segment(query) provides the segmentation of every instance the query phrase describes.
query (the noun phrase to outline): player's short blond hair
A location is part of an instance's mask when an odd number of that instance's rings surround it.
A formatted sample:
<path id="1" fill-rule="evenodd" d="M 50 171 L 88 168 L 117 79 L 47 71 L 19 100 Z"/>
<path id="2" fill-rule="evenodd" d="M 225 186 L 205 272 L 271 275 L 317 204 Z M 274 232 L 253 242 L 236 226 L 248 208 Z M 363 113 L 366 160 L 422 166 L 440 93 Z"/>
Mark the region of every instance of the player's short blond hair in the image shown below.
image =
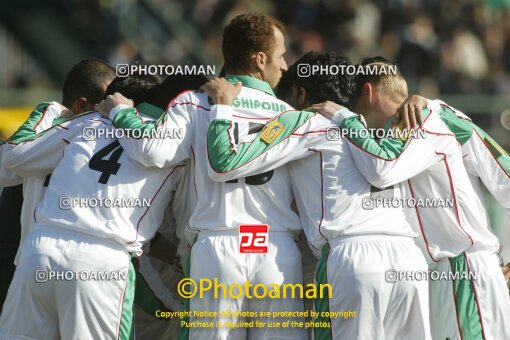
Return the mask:
<path id="1" fill-rule="evenodd" d="M 375 60 L 362 63 L 364 71 L 356 77 L 356 88 L 355 92 L 357 97 L 361 96 L 364 84 L 369 83 L 376 86 L 377 90 L 384 94 L 391 100 L 400 103 L 408 96 L 407 82 L 398 69 L 396 65 L 382 58 L 371 58 Z"/>

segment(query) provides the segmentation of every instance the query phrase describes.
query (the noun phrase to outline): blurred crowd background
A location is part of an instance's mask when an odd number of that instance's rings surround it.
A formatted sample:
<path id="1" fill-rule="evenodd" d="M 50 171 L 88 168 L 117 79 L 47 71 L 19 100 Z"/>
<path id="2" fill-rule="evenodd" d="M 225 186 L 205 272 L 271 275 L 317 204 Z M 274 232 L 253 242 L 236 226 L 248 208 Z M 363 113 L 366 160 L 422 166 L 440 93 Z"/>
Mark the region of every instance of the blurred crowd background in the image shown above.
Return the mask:
<path id="1" fill-rule="evenodd" d="M 199 62 L 221 65 L 221 35 L 224 25 L 237 14 L 253 11 L 271 14 L 287 25 L 288 59 L 290 63 L 309 50 L 325 51 L 334 50 L 348 55 L 356 63 L 361 57 L 379 54 L 397 62 L 409 82 L 411 90 L 431 96 L 446 94 L 473 93 L 510 95 L 510 0 L 346 0 L 342 1 L 334 0 L 195 0 L 191 1 L 145 0 L 50 0 L 42 3 L 32 0 L 5 0 L 2 6 L 10 20 L 18 13 L 32 21 L 27 4 L 35 11 L 50 12 L 46 20 L 54 23 L 37 23 L 46 26 L 34 37 L 50 44 L 36 44 L 55 49 L 53 53 L 78 54 L 85 50 L 114 64 L 138 62 L 168 64 Z M 23 34 L 7 22 L 2 29 L 2 50 L 0 60 L 5 67 L 0 68 L 0 87 L 25 88 L 42 84 L 57 87 L 65 70 L 59 72 L 45 60 L 47 51 L 42 55 L 34 55 L 33 46 L 25 46 Z M 58 51 L 59 36 L 45 35 L 58 28 L 57 21 L 68 31 L 61 43 L 61 49 L 76 49 L 76 51 Z M 68 37 L 75 38 L 74 44 L 67 44 Z"/>
<path id="2" fill-rule="evenodd" d="M 397 62 L 410 83 L 410 89 L 431 96 L 443 94 L 473 93 L 510 95 L 510 1 L 506 0 L 348 0 L 344 1 L 332 0 L 209 0 L 179 1 L 157 0 L 71 0 L 47 19 L 62 20 L 63 25 L 77 37 L 75 44 L 83 43 L 83 47 L 114 64 L 138 62 L 172 64 L 198 61 L 221 65 L 221 30 L 235 15 L 250 11 L 263 12 L 275 16 L 287 25 L 288 59 L 290 63 L 309 50 L 334 50 L 348 55 L 354 62 L 365 56 L 379 54 Z M 43 83 L 58 87 L 58 77 L 53 71 L 49 74 L 35 65 L 27 67 L 25 57 L 8 60 L 5 51 L 0 58 L 1 62 L 10 61 L 18 65 L 12 69 L 2 67 L 0 81 L 2 87 L 25 88 Z M 36 1 L 7 1 L 3 6 L 7 9 L 10 2 L 14 10 L 27 10 L 23 2 L 40 8 Z M 43 6 L 59 5 L 59 1 L 49 0 Z M 9 26 L 2 39 L 9 38 Z M 73 48 L 64 42 L 63 48 Z M 37 55 L 30 58 L 37 62 Z"/>
<path id="3" fill-rule="evenodd" d="M 0 107 L 31 106 L 42 100 L 60 99 L 58 90 L 68 69 L 83 57 L 99 57 L 115 65 L 121 63 L 170 64 L 215 64 L 218 73 L 222 65 L 221 36 L 224 25 L 235 16 L 244 12 L 261 12 L 275 16 L 286 24 L 287 62 L 291 64 L 306 51 L 336 51 L 346 55 L 355 63 L 365 56 L 381 55 L 396 62 L 409 83 L 410 92 L 443 99 L 467 113 L 509 151 L 510 144 L 510 0 L 255 0 L 45 0 L 1 0 L 0 12 Z M 502 213 L 493 211 L 494 216 Z"/>

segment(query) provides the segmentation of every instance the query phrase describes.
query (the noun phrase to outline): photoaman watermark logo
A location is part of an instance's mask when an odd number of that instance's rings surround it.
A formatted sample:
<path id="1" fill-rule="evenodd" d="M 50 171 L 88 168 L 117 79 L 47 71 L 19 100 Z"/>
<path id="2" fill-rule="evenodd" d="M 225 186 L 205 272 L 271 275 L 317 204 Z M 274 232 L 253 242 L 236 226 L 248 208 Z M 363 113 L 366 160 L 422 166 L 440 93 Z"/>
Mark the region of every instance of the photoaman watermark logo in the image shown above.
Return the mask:
<path id="1" fill-rule="evenodd" d="M 61 210 L 70 210 L 74 208 L 146 208 L 150 207 L 152 200 L 151 198 L 141 198 L 137 197 L 133 198 L 123 198 L 115 197 L 117 198 L 105 197 L 70 197 L 59 197 L 59 206 Z"/>
<path id="2" fill-rule="evenodd" d="M 185 278 L 179 281 L 177 288 L 178 294 L 184 298 L 191 298 L 195 297 L 202 298 L 207 294 L 211 294 L 216 299 L 220 297 L 227 298 L 238 299 L 242 297 L 249 299 L 266 299 L 264 298 L 277 299 L 290 297 L 293 298 L 307 298 L 311 299 L 328 297 L 332 299 L 332 286 L 329 284 L 314 284 L 310 283 L 305 285 L 300 283 L 268 284 L 253 284 L 248 280 L 244 284 L 236 283 L 228 285 L 219 282 L 218 278 L 210 279 L 202 278 L 198 280 L 198 283 L 194 280 L 190 278 Z"/>
<path id="3" fill-rule="evenodd" d="M 416 139 L 420 138 L 421 139 L 427 138 L 427 132 L 423 129 L 413 129 L 409 130 L 403 129 L 393 129 L 375 128 L 355 129 L 332 127 L 326 129 L 326 136 L 327 140 L 332 141 L 340 140 L 341 138 L 354 139 L 365 139 L 369 138 L 376 139 L 384 139 L 391 138 L 403 140 L 406 140 L 410 138 Z"/>
<path id="4" fill-rule="evenodd" d="M 261 311 L 239 310 L 223 310 L 219 311 L 201 310 L 167 311 L 156 310 L 154 315 L 158 318 L 171 319 L 181 319 L 180 327 L 193 328 L 217 328 L 221 327 L 228 328 L 264 328 L 268 327 L 275 328 L 331 328 L 330 322 L 320 321 L 319 318 L 332 319 L 347 319 L 357 317 L 357 310 L 325 311 L 304 310 L 302 311 Z M 226 319 L 227 321 L 219 321 L 220 318 Z M 191 321 L 185 320 L 192 318 L 196 321 Z M 239 321 L 228 321 L 231 318 Z M 281 320 L 283 318 L 292 320 Z"/>
<path id="5" fill-rule="evenodd" d="M 216 76 L 216 65 L 154 65 L 132 64 L 116 64 L 116 73 L 117 77 L 127 77 L 131 75 L 158 75 L 162 76 L 185 75 L 193 75 Z"/>
<path id="6" fill-rule="evenodd" d="M 44 283 L 50 281 L 78 281 L 76 280 L 85 281 L 126 281 L 128 275 L 127 271 L 88 271 L 84 270 L 80 271 L 72 270 L 57 270 L 44 269 L 40 270 L 35 270 L 35 281 L 39 283 Z"/>
<path id="7" fill-rule="evenodd" d="M 362 208 L 365 210 L 372 210 L 378 208 L 447 208 L 452 208 L 454 205 L 454 198 L 412 198 L 390 197 L 380 197 L 376 198 L 372 197 L 362 197 Z"/>
<path id="8" fill-rule="evenodd" d="M 391 283 L 395 283 L 401 281 L 447 281 L 470 280 L 477 280 L 477 273 L 464 271 L 460 272 L 438 271 L 428 271 L 420 270 L 410 271 L 390 269 L 385 271 L 385 278 L 386 282 Z"/>
<path id="9" fill-rule="evenodd" d="M 380 64 L 358 65 L 347 65 L 343 64 L 339 65 L 335 64 L 327 65 L 318 65 L 305 63 L 297 64 L 297 75 L 300 77 L 309 77 L 317 75 L 331 75 L 336 76 L 347 75 L 351 76 L 356 75 L 396 75 L 398 71 L 397 65 L 386 65 L 382 68 Z"/>
<path id="10" fill-rule="evenodd" d="M 184 129 L 180 128 L 162 129 L 120 129 L 106 128 L 84 127 L 82 133 L 82 138 L 86 141 L 93 141 L 101 138 L 118 139 L 128 138 L 139 139 L 143 138 L 154 139 L 183 139 L 184 135 Z"/>

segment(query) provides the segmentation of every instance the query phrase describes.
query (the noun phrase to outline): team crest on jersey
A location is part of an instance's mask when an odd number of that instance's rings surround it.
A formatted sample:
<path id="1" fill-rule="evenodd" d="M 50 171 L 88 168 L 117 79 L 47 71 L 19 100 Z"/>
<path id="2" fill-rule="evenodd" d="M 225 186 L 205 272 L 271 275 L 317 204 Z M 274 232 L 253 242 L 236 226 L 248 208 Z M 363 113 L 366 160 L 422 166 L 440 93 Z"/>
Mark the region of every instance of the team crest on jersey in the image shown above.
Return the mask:
<path id="1" fill-rule="evenodd" d="M 260 139 L 267 143 L 268 144 L 270 144 L 275 141 L 278 136 L 285 131 L 285 126 L 276 120 L 273 120 L 273 121 L 266 125 L 266 126 L 260 135 Z"/>
<path id="2" fill-rule="evenodd" d="M 269 238 L 268 229 L 269 229 L 267 225 L 239 225 L 239 249 L 240 253 L 268 253 L 268 236 Z"/>

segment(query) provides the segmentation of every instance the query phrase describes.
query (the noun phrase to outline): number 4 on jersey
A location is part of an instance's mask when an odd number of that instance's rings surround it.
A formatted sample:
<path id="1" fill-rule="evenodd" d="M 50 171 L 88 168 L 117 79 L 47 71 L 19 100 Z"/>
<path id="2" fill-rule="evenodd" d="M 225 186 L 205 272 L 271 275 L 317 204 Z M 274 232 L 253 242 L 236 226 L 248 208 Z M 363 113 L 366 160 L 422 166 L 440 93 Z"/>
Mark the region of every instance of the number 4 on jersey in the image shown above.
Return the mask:
<path id="1" fill-rule="evenodd" d="M 116 175 L 121 165 L 118 161 L 120 157 L 123 152 L 123 149 L 118 140 L 106 146 L 97 152 L 90 160 L 89 164 L 89 168 L 96 171 L 101 172 L 101 175 L 98 182 L 103 184 L 107 183 L 111 175 Z M 110 157 L 106 160 L 105 158 L 111 153 Z"/>

